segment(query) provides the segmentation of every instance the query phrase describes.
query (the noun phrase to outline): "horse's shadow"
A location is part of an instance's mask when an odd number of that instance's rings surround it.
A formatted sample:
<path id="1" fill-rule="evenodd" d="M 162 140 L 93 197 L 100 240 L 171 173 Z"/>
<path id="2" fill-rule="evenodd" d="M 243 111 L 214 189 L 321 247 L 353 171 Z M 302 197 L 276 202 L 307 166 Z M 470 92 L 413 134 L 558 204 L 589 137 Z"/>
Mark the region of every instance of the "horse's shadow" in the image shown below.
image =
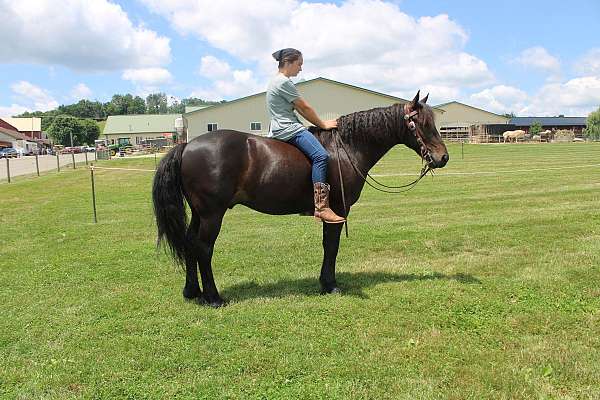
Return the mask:
<path id="1" fill-rule="evenodd" d="M 362 290 L 382 283 L 436 280 L 454 280 L 464 284 L 481 284 L 480 280 L 469 274 L 460 273 L 447 275 L 439 273 L 423 274 L 401 274 L 381 272 L 343 272 L 337 274 L 337 280 L 344 294 L 361 298 L 369 298 Z M 273 283 L 259 284 L 252 282 L 247 282 L 227 287 L 222 290 L 223 296 L 229 300 L 236 302 L 257 298 L 280 298 L 297 295 L 310 296 L 320 295 L 318 281 L 314 278 L 303 278 L 301 279 L 285 279 Z"/>

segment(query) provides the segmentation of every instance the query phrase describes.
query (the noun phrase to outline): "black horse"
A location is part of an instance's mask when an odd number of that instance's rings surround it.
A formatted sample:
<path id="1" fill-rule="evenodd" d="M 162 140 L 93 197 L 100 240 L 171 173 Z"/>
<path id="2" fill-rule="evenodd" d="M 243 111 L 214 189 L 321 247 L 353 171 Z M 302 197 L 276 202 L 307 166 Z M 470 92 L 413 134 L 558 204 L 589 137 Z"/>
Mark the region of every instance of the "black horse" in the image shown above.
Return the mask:
<path id="1" fill-rule="evenodd" d="M 214 247 L 226 210 L 240 204 L 267 214 L 299 214 L 312 213 L 314 209 L 310 162 L 296 147 L 281 141 L 231 130 L 219 130 L 202 135 L 186 144 L 178 144 L 160 162 L 153 182 L 153 200 L 158 232 L 158 244 L 165 238 L 176 261 L 186 264 L 186 281 L 182 296 L 189 299 L 199 297 L 211 306 L 219 306 L 223 304 L 214 281 L 211 264 Z M 435 126 L 432 108 L 425 104 L 427 96 L 420 102 L 418 92 L 412 102 L 357 112 L 339 118 L 337 130 L 327 131 L 313 129 L 313 133 L 329 152 L 328 180 L 331 186 L 330 206 L 339 215 L 346 215 L 349 207 L 358 200 L 365 182 L 361 175 L 365 174 L 395 145 L 401 143 L 414 150 L 425 159 L 430 168 L 444 167 L 448 160 L 447 150 Z M 324 293 L 338 292 L 335 274 L 335 264 L 343 224 L 323 224 L 323 242 L 324 256 L 319 280 Z M 337 154 L 345 191 L 345 203 L 342 199 Z M 188 225 L 184 200 L 190 205 L 191 219 Z M 202 290 L 199 285 L 197 267 L 201 270 Z"/>

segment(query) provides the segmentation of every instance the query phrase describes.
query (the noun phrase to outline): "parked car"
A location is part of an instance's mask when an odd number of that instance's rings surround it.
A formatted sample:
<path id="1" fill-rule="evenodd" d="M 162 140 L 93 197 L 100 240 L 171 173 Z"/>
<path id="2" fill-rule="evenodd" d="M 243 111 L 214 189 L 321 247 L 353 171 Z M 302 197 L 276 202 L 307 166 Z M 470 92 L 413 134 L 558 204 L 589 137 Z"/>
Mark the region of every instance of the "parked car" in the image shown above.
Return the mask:
<path id="1" fill-rule="evenodd" d="M 0 151 L 0 158 L 16 158 L 18 157 L 18 153 L 17 150 L 11 147 L 7 147 L 9 148 L 1 148 Z"/>
<path id="2" fill-rule="evenodd" d="M 85 151 L 88 152 L 94 152 L 96 151 L 95 147 L 87 146 L 85 146 Z"/>

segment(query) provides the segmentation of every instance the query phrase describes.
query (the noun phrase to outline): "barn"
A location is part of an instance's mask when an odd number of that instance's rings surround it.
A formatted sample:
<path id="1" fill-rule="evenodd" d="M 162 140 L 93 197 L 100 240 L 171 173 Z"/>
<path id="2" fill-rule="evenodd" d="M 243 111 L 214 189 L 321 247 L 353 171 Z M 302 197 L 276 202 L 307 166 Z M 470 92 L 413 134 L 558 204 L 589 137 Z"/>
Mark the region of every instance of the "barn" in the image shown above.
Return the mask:
<path id="1" fill-rule="evenodd" d="M 182 132 L 176 128 L 177 123 L 182 123 L 182 114 L 173 114 L 151 115 L 143 114 L 141 115 L 117 115 L 108 117 L 100 139 L 107 139 L 110 144 L 117 143 L 118 138 L 129 138 L 131 144 L 138 144 L 150 139 L 170 139 L 181 136 Z"/>
<path id="2" fill-rule="evenodd" d="M 231 101 L 195 110 L 184 114 L 188 133 L 188 140 L 210 131 L 220 129 L 232 129 L 264 136 L 269 132 L 269 119 L 266 107 L 266 92 L 262 92 Z M 311 104 L 319 114 L 320 119 L 333 119 L 356 111 L 389 106 L 396 103 L 405 104 L 408 100 L 352 85 L 325 78 L 320 77 L 314 79 L 298 82 L 296 86 L 301 96 Z M 437 119 L 444 111 L 434 109 Z M 311 124 L 301 118 L 302 122 L 306 125 Z"/>
<path id="3" fill-rule="evenodd" d="M 573 132 L 575 137 L 582 137 L 583 131 L 586 127 L 587 121 L 587 117 L 571 117 L 560 116 L 556 117 L 515 117 L 511 118 L 510 123 L 514 125 L 518 129 L 522 129 L 528 133 L 532 125 L 537 122 L 541 124 L 543 130 L 549 130 L 553 132 L 559 130 L 568 130 Z"/>
<path id="4" fill-rule="evenodd" d="M 483 142 L 489 142 L 492 136 L 496 136 L 509 128 L 504 129 L 504 125 L 509 123 L 510 118 L 497 114 L 469 105 L 457 101 L 453 101 L 435 106 L 434 108 L 445 111 L 442 115 L 438 117 L 436 123 L 443 140 L 454 141 Z"/>

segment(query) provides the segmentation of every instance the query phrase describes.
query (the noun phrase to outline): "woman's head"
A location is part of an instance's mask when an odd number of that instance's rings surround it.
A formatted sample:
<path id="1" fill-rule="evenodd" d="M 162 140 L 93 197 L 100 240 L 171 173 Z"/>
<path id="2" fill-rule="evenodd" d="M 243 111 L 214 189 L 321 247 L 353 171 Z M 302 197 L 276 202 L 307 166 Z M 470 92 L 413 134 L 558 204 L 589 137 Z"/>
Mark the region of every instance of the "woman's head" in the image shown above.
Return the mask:
<path id="1" fill-rule="evenodd" d="M 287 48 L 276 51 L 272 54 L 273 58 L 278 62 L 278 66 L 279 70 L 283 72 L 288 76 L 296 76 L 301 70 L 302 64 L 303 62 L 302 53 L 298 50 L 291 48 Z"/>

